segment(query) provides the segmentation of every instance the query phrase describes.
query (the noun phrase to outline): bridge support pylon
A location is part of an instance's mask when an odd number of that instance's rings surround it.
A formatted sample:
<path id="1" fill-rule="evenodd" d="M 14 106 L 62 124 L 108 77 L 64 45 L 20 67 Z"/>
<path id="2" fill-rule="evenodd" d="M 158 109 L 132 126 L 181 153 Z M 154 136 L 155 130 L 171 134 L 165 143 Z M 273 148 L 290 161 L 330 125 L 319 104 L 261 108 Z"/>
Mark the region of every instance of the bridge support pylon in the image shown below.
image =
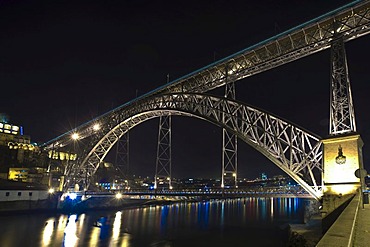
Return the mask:
<path id="1" fill-rule="evenodd" d="M 324 193 L 322 205 L 323 207 L 322 212 L 325 214 L 329 214 L 355 194 L 361 187 L 362 180 L 355 175 L 356 170 L 363 169 L 363 161 L 362 152 L 363 142 L 359 134 L 351 134 L 343 136 L 334 136 L 323 140 L 323 170 L 324 168 L 323 177 L 323 193 Z"/>
<path id="2" fill-rule="evenodd" d="M 356 124 L 350 83 L 345 49 L 343 37 L 338 34 L 334 34 L 335 38 L 332 42 L 331 47 L 331 83 L 330 106 L 330 115 L 329 138 L 322 140 L 323 144 L 323 174 L 322 179 L 323 185 L 322 210 L 323 216 L 330 213 L 344 203 L 358 191 L 362 186 L 363 181 L 355 175 L 356 170 L 363 169 L 363 165 L 362 150 L 363 142 L 360 136 L 356 131 Z M 333 23 L 334 32 L 338 24 L 339 23 Z"/>
<path id="3" fill-rule="evenodd" d="M 238 174 L 237 173 L 237 138 L 236 134 L 229 132 L 223 127 L 223 133 L 222 138 L 223 142 L 222 153 L 222 165 L 221 184 L 221 188 L 225 188 L 225 186 L 233 186 L 234 188 L 238 188 L 237 179 Z M 225 88 L 225 92 L 224 97 L 235 100 L 236 99 L 235 82 L 229 82 L 231 83 L 226 83 Z M 225 106 L 222 116 L 223 123 L 226 123 L 232 120 L 227 117 L 228 108 L 227 110 Z M 228 69 L 225 73 L 226 75 L 226 82 L 228 79 Z"/>
<path id="4" fill-rule="evenodd" d="M 156 167 L 154 181 L 154 189 L 158 189 L 161 187 L 165 187 L 168 185 L 168 189 L 172 189 L 172 181 L 171 172 L 172 161 L 171 138 L 171 115 L 165 115 L 160 117 L 158 140 L 157 150 Z"/>

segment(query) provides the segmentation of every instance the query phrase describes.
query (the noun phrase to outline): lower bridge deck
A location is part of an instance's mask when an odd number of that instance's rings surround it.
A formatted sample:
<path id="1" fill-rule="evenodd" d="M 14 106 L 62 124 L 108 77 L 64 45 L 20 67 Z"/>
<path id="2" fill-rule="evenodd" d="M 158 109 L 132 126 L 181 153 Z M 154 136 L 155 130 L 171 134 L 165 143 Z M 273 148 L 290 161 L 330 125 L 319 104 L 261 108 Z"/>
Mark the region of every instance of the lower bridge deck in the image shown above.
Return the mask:
<path id="1" fill-rule="evenodd" d="M 194 197 L 215 198 L 229 198 L 252 197 L 270 197 L 293 198 L 313 198 L 311 195 L 304 191 L 280 191 L 276 190 L 258 191 L 234 190 L 223 190 L 218 190 L 127 190 L 119 191 L 119 190 L 107 192 L 96 192 L 86 191 L 84 195 L 95 196 L 114 196 L 119 193 L 119 194 L 129 196 L 137 196 L 160 197 L 179 197 L 190 198 Z"/>

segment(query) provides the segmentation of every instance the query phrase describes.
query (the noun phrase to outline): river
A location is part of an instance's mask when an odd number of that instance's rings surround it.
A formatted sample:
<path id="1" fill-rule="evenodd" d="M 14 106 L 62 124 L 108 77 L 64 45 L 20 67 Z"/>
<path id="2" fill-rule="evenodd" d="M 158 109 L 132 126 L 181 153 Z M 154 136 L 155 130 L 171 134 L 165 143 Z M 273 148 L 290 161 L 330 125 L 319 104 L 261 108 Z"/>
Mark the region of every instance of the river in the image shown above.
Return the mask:
<path id="1" fill-rule="evenodd" d="M 239 199 L 216 200 L 197 202 L 182 202 L 165 205 L 156 205 L 118 210 L 102 210 L 70 215 L 37 213 L 4 215 L 0 216 L 0 246 L 9 247 L 30 247 L 63 246 L 70 247 L 78 246 L 141 247 L 150 247 L 161 246 L 165 247 L 200 246 L 285 246 L 287 239 L 287 232 L 282 230 L 287 223 L 303 223 L 304 199 L 292 198 L 243 198 Z"/>

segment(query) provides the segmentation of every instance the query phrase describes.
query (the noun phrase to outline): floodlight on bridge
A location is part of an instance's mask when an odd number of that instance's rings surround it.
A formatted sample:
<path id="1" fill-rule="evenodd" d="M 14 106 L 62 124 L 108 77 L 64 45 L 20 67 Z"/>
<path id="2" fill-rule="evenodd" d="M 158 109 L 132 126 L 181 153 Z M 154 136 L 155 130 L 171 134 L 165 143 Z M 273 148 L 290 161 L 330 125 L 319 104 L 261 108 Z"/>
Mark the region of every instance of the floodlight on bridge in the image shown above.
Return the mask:
<path id="1" fill-rule="evenodd" d="M 94 131 L 98 131 L 101 127 L 99 126 L 101 125 L 97 123 L 93 125 L 93 129 Z"/>
<path id="2" fill-rule="evenodd" d="M 72 134 L 71 137 L 73 140 L 78 140 L 80 138 L 79 134 L 75 132 L 75 133 Z"/>

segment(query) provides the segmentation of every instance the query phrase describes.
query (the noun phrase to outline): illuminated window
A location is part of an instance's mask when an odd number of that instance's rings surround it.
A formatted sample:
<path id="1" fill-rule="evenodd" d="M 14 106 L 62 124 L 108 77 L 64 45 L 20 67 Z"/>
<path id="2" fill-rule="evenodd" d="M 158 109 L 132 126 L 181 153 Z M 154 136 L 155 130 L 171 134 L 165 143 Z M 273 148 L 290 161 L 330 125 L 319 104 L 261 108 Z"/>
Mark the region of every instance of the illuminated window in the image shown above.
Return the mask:
<path id="1" fill-rule="evenodd" d="M 3 128 L 4 127 L 3 123 L 0 123 L 0 128 Z"/>
<path id="2" fill-rule="evenodd" d="M 6 125 L 5 123 L 4 128 L 10 130 L 11 129 L 11 125 L 7 124 Z"/>
<path id="3" fill-rule="evenodd" d="M 19 127 L 17 126 L 12 126 L 12 130 L 17 131 L 19 130 Z"/>

